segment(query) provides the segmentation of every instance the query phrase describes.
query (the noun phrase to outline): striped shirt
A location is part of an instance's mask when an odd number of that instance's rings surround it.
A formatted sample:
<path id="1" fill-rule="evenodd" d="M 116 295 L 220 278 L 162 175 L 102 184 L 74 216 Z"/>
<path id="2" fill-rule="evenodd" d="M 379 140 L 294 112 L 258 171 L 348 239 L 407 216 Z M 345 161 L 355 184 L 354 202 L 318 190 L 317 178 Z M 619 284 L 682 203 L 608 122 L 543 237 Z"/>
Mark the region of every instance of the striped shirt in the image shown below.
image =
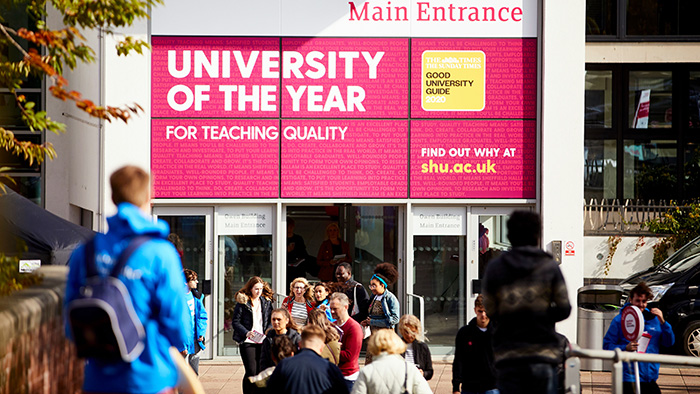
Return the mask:
<path id="1" fill-rule="evenodd" d="M 305 302 L 301 302 L 293 301 L 291 313 L 292 318 L 299 328 L 302 328 L 307 323 L 308 317 L 306 306 Z"/>

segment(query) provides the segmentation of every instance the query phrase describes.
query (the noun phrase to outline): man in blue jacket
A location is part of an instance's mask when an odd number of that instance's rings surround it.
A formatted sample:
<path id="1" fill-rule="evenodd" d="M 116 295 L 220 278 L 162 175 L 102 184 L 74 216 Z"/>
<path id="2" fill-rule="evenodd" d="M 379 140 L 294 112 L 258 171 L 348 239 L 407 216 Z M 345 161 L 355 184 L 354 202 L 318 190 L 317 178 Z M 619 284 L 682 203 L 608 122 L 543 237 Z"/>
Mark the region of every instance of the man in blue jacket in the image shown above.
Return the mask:
<path id="1" fill-rule="evenodd" d="M 647 303 L 654 295 L 646 283 L 642 282 L 630 291 L 630 304 L 636 306 L 643 312 L 645 323 L 644 332 L 651 336 L 645 352 L 651 354 L 658 354 L 660 346 L 669 347 L 673 345 L 676 340 L 670 324 L 666 322 L 660 309 L 656 308 L 647 309 Z M 634 352 L 638 351 L 639 343 L 627 341 L 623 334 L 621 324 L 621 313 L 613 319 L 604 338 L 603 347 L 606 350 L 620 349 Z M 656 382 L 659 371 L 659 363 L 639 362 L 640 383 L 642 394 L 660 393 L 661 392 Z M 623 377 L 623 394 L 630 394 L 634 392 L 635 377 L 633 367 L 625 362 Z"/>
<path id="2" fill-rule="evenodd" d="M 204 343 L 207 325 L 208 315 L 203 303 L 204 295 L 197 290 L 198 276 L 196 272 L 185 268 L 184 272 L 187 283 L 187 288 L 185 298 L 191 314 L 192 331 L 188 336 L 184 349 L 180 352 L 185 355 L 194 372 L 198 375 L 198 370 L 200 355 L 200 351 L 205 349 Z"/>
<path id="3" fill-rule="evenodd" d="M 169 346 L 180 348 L 187 340 L 186 334 L 191 332 L 190 313 L 185 302 L 185 280 L 177 251 L 166 238 L 169 233 L 168 225 L 162 221 L 154 222 L 150 215 L 150 176 L 139 167 L 127 166 L 116 171 L 110 178 L 113 202 L 117 205 L 118 212 L 108 219 L 109 232 L 95 235 L 95 261 L 99 275 L 107 276 L 118 257 L 134 236 L 147 235 L 153 238 L 136 250 L 128 260 L 125 268 L 118 277 L 127 289 L 137 315 L 145 329 L 144 348 L 140 356 L 131 362 L 115 361 L 110 362 L 88 358 L 85 365 L 83 391 L 89 393 L 174 393 L 177 382 L 177 370 L 169 354 Z M 81 246 L 72 254 L 65 295 L 65 306 L 78 297 L 80 289 L 86 281 L 85 246 Z M 71 327 L 66 322 L 66 335 L 72 339 Z"/>

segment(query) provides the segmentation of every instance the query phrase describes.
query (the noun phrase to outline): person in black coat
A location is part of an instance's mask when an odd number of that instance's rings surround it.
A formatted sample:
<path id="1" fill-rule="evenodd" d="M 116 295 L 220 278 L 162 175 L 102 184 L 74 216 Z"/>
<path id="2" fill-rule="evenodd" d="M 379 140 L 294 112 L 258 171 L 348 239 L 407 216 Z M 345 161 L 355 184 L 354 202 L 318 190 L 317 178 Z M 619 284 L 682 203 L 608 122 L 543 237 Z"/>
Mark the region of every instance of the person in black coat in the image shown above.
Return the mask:
<path id="1" fill-rule="evenodd" d="M 326 393 L 347 394 L 349 389 L 339 368 L 320 356 L 325 344 L 325 333 L 320 327 L 313 325 L 307 325 L 302 332 L 301 350 L 292 357 L 284 359 L 279 363 L 268 381 L 268 392 L 278 394 L 295 394 L 299 393 L 310 394 L 322 394 Z"/>
<path id="2" fill-rule="evenodd" d="M 232 314 L 233 340 L 239 344 L 240 355 L 244 365 L 245 373 L 243 381 L 243 394 L 250 394 L 255 392 L 255 385 L 249 381 L 248 377 L 257 375 L 261 371 L 260 366 L 262 343 L 261 337 L 270 327 L 270 319 L 272 307 L 272 299 L 273 293 L 268 284 L 259 277 L 255 276 L 250 278 L 246 284 L 236 295 L 237 303 Z"/>
<path id="3" fill-rule="evenodd" d="M 455 354 L 453 362 L 453 393 L 468 392 L 489 393 L 496 392 L 496 379 L 491 341 L 491 328 L 489 324 L 489 319 L 483 305 L 483 296 L 479 295 L 475 300 L 474 309 L 476 317 L 458 331 L 455 347 Z"/>
<path id="4" fill-rule="evenodd" d="M 434 371 L 432 365 L 431 354 L 427 345 L 423 342 L 424 338 L 421 323 L 417 316 L 406 314 L 399 319 L 398 328 L 400 334 L 403 341 L 407 346 L 406 352 L 401 355 L 410 363 L 415 364 L 426 380 L 431 380 Z"/>
<path id="5" fill-rule="evenodd" d="M 339 286 L 339 290 L 347 295 L 351 303 L 348 311 L 353 319 L 359 323 L 363 321 L 367 318 L 370 301 L 369 295 L 363 285 L 352 278 L 352 266 L 346 262 L 342 262 L 338 264 L 335 272 L 335 276 Z"/>
<path id="6" fill-rule="evenodd" d="M 266 333 L 266 337 L 263 342 L 261 356 L 260 369 L 264 370 L 275 365 L 271 352 L 274 338 L 281 336 L 285 336 L 289 338 L 294 348 L 294 352 L 297 352 L 299 343 L 301 339 L 298 329 L 291 316 L 288 310 L 284 308 L 279 308 L 272 311 L 271 316 L 271 327 Z"/>

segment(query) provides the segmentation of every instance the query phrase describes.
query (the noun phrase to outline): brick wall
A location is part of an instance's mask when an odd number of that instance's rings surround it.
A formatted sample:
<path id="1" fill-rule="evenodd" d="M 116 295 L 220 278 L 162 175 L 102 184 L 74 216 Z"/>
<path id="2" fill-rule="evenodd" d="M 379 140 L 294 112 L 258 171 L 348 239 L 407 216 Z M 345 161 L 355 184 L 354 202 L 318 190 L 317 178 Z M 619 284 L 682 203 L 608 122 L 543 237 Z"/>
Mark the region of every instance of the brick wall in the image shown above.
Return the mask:
<path id="1" fill-rule="evenodd" d="M 65 339 L 62 316 L 62 304 L 67 272 L 67 267 L 47 266 L 39 270 L 44 276 L 44 283 L 0 299 L 0 394 L 40 393 L 47 394 L 79 393 L 83 377 L 83 364 L 76 356 L 72 344 Z"/>

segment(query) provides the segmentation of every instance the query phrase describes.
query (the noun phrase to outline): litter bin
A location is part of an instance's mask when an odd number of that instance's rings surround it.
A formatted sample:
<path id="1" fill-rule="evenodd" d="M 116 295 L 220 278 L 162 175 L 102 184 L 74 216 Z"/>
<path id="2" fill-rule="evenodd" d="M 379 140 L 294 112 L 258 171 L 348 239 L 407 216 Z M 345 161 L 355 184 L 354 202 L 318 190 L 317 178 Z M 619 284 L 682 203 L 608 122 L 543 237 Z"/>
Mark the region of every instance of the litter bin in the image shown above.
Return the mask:
<path id="1" fill-rule="evenodd" d="M 610 285 L 594 284 L 579 288 L 577 300 L 578 306 L 577 343 L 581 348 L 602 350 L 604 336 L 612 320 L 619 312 L 623 290 L 619 285 Z M 581 362 L 581 369 L 592 371 L 612 371 L 612 361 L 605 361 L 598 359 L 591 359 L 583 358 Z"/>

